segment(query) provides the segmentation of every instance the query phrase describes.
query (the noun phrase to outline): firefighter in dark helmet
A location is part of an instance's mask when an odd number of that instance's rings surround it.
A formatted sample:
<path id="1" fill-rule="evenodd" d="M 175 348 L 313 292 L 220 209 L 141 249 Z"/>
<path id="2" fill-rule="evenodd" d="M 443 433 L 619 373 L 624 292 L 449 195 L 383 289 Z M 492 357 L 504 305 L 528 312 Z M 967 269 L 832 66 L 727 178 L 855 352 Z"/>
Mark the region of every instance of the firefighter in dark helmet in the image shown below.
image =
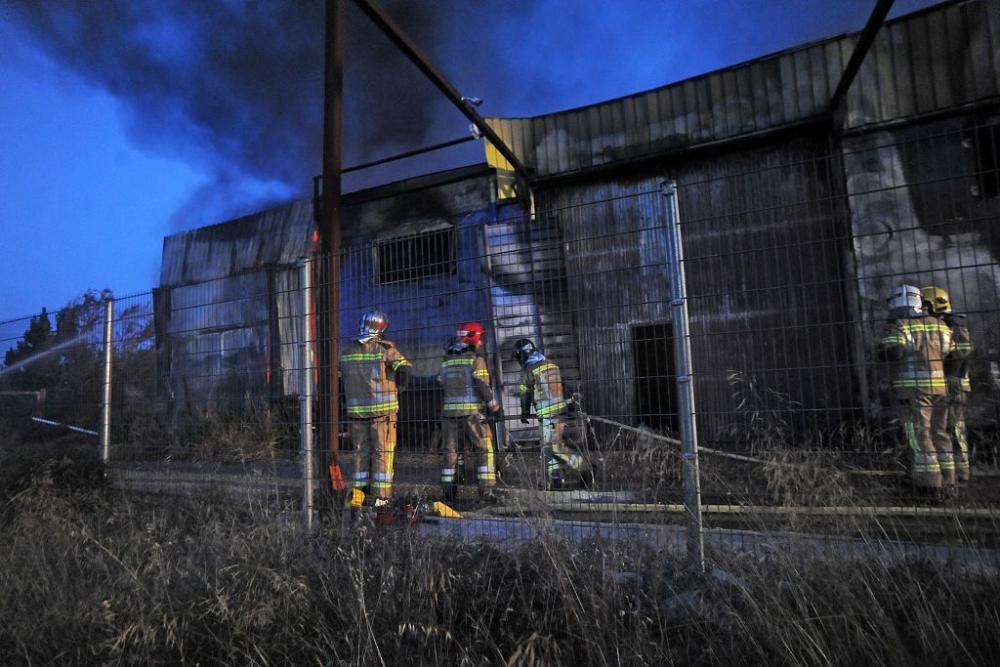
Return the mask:
<path id="1" fill-rule="evenodd" d="M 476 479 L 481 498 L 492 499 L 497 480 L 494 443 L 487 417 L 501 415 L 501 407 L 493 394 L 488 366 L 483 350 L 484 327 L 478 322 L 465 322 L 458 327 L 454 337 L 449 343 L 442 360 L 439 378 L 443 388 L 442 425 L 443 454 L 440 480 L 446 499 L 452 499 L 456 496 L 459 454 L 463 444 L 468 443 L 478 454 Z"/>
<path id="2" fill-rule="evenodd" d="M 570 474 L 577 476 L 582 483 L 586 484 L 591 482 L 591 466 L 584 456 L 570 448 L 564 441 L 565 417 L 568 409 L 559 367 L 543 355 L 529 339 L 520 339 L 515 342 L 513 356 L 523 369 L 523 378 L 518 390 L 521 401 L 521 423 L 529 423 L 532 404 L 540 422 L 542 457 L 549 483 L 554 488 L 561 488 Z"/>
<path id="3" fill-rule="evenodd" d="M 406 388 L 412 366 L 393 343 L 382 338 L 389 325 L 386 315 L 378 309 L 370 309 L 362 317 L 358 334 L 341 354 L 339 364 L 345 396 L 350 437 L 354 445 L 354 463 L 351 476 L 352 505 L 357 506 L 369 496 L 376 508 L 386 506 L 392 498 L 395 447 L 399 406 L 398 391 Z"/>
<path id="4" fill-rule="evenodd" d="M 899 285 L 889 297 L 890 318 L 885 325 L 878 348 L 878 358 L 891 364 L 892 392 L 894 402 L 912 458 L 910 479 L 916 488 L 928 490 L 935 498 L 953 492 L 955 480 L 950 438 L 947 432 L 947 389 L 943 361 L 953 348 L 951 329 L 938 318 L 923 312 L 921 290 L 910 285 Z"/>
<path id="5" fill-rule="evenodd" d="M 971 472 L 966 424 L 966 414 L 971 388 L 969 376 L 969 359 L 974 349 L 965 314 L 954 314 L 949 292 L 942 288 L 930 286 L 921 290 L 924 308 L 929 313 L 939 318 L 952 330 L 953 351 L 944 358 L 944 369 L 948 393 L 947 423 L 946 428 L 951 439 L 956 481 L 960 485 L 969 481 Z"/>

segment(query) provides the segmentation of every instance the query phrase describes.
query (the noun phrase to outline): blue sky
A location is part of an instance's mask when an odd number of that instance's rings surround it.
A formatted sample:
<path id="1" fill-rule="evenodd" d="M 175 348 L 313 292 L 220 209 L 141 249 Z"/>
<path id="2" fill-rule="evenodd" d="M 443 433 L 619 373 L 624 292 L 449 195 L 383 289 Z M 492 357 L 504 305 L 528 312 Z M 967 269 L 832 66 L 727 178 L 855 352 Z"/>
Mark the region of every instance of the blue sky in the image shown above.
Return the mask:
<path id="1" fill-rule="evenodd" d="M 255 2 L 235 0 L 99 0 L 7 0 L 0 10 L 0 208 L 0 321 L 58 308 L 87 289 L 111 289 L 117 296 L 145 291 L 157 284 L 162 236 L 251 212 L 274 202 L 305 195 L 320 164 L 321 3 L 316 0 Z M 383 3 L 461 91 L 484 98 L 484 115 L 526 116 L 568 108 L 648 89 L 805 42 L 862 28 L 874 0 L 482 0 L 416 0 Z M 345 165 L 465 135 L 467 122 L 347 4 Z M 469 145 L 408 167 L 413 170 L 433 170 L 481 160 L 481 148 Z M 899 0 L 893 16 L 933 3 L 921 0 Z M 347 190 L 363 184 L 365 176 L 352 176 Z"/>

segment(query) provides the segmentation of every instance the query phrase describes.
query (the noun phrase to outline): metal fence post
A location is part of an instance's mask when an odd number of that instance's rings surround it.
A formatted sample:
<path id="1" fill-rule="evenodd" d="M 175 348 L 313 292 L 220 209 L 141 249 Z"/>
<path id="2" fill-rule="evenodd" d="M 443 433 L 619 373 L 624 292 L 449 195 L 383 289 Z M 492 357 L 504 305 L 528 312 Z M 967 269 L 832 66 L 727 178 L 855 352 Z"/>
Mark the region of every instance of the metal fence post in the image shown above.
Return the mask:
<path id="1" fill-rule="evenodd" d="M 111 402 L 112 376 L 113 344 L 114 302 L 112 298 L 106 298 L 104 305 L 104 333 L 103 340 L 104 348 L 102 396 L 101 400 L 99 436 L 101 452 L 101 462 L 105 465 L 109 462 L 110 456 Z"/>
<path id="2" fill-rule="evenodd" d="M 661 185 L 666 208 L 667 228 L 667 248 L 672 294 L 672 322 L 677 379 L 677 393 L 682 447 L 684 490 L 687 524 L 687 549 L 689 559 L 701 573 L 705 571 L 702 525 L 697 433 L 692 368 L 683 247 L 681 236 L 676 182 L 666 181 Z"/>
<path id="3" fill-rule="evenodd" d="M 312 530 L 314 517 L 314 497 L 316 481 L 313 440 L 313 378 L 314 372 L 312 331 L 313 311 L 312 260 L 304 260 L 299 263 L 302 299 L 302 343 L 301 347 L 302 361 L 300 400 L 300 449 L 302 456 L 303 480 L 303 510 L 306 530 Z"/>

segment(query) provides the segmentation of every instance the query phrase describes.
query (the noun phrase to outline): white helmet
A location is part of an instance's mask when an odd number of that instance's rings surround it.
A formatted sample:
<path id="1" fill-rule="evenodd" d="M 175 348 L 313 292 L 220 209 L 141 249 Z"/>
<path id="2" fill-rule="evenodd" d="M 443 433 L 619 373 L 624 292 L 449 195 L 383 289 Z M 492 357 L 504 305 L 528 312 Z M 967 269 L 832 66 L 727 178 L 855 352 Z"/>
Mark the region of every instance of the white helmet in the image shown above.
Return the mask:
<path id="1" fill-rule="evenodd" d="M 921 290 L 915 286 L 903 284 L 896 287 L 893 291 L 888 300 L 890 310 L 894 315 L 905 316 L 916 316 L 922 314 L 922 299 Z"/>

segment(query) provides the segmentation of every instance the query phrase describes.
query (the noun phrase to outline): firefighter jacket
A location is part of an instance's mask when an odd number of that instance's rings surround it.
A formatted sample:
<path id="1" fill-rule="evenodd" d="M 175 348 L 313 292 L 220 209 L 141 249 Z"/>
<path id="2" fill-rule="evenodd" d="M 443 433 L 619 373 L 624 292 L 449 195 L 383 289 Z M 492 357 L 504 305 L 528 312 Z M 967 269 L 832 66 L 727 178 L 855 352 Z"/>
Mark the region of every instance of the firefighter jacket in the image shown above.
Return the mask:
<path id="1" fill-rule="evenodd" d="M 541 418 L 552 418 L 567 411 L 567 407 L 559 368 L 556 364 L 550 361 L 540 354 L 536 353 L 529 358 L 525 366 L 522 383 L 519 387 L 519 392 L 522 397 L 522 413 L 527 411 L 523 409 L 533 401 L 536 415 Z"/>
<path id="2" fill-rule="evenodd" d="M 892 362 L 892 386 L 896 397 L 905 398 L 921 395 L 944 395 L 947 391 L 944 367 L 944 358 L 953 351 L 952 332 L 949 326 L 931 314 L 912 317 L 902 317 L 888 321 L 881 337 L 879 354 L 882 359 Z"/>
<path id="3" fill-rule="evenodd" d="M 411 365 L 392 342 L 383 340 L 364 343 L 354 339 L 340 357 L 340 369 L 346 401 L 347 415 L 352 418 L 368 418 L 397 413 L 399 409 L 398 390 L 405 387 Z"/>
<path id="4" fill-rule="evenodd" d="M 449 351 L 442 360 L 439 380 L 443 387 L 443 414 L 447 417 L 459 417 L 497 409 L 491 386 L 490 375 L 485 358 L 477 353 L 475 349 L 469 348 L 461 352 Z"/>
<path id="5" fill-rule="evenodd" d="M 970 332 L 966 324 L 966 316 L 961 314 L 947 314 L 941 319 L 951 328 L 954 347 L 953 351 L 944 358 L 944 369 L 949 393 L 954 394 L 960 392 L 971 392 L 971 385 L 969 375 L 970 357 L 974 350 Z"/>

